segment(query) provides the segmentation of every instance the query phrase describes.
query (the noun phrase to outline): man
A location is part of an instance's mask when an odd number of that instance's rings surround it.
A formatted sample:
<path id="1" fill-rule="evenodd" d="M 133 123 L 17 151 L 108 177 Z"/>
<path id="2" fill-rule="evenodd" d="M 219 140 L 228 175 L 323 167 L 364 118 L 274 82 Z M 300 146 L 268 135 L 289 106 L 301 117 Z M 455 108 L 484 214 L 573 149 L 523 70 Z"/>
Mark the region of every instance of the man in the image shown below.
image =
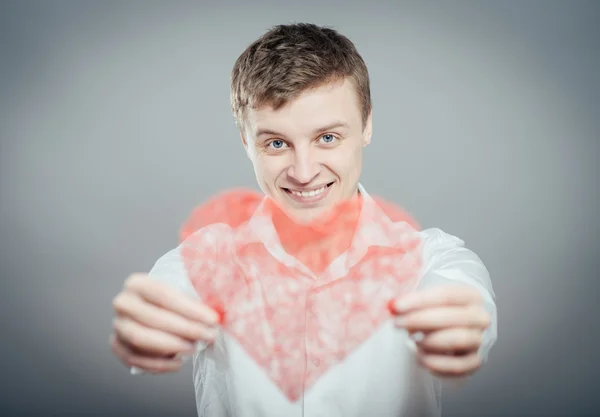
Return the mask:
<path id="1" fill-rule="evenodd" d="M 199 416 L 391 416 L 440 416 L 441 379 L 465 378 L 479 369 L 496 339 L 496 309 L 489 274 L 479 258 L 458 239 L 435 228 L 418 232 L 405 221 L 386 218 L 360 183 L 363 149 L 371 142 L 372 122 L 368 69 L 350 40 L 333 30 L 309 24 L 293 24 L 274 27 L 245 50 L 234 65 L 231 86 L 232 107 L 244 147 L 254 167 L 256 178 L 266 197 L 251 215 L 230 222 L 207 218 L 199 229 L 190 231 L 181 245 L 159 259 L 148 275 L 133 274 L 114 301 L 116 315 L 111 343 L 114 354 L 133 371 L 159 373 L 179 370 L 184 357 L 192 355 Z M 367 250 L 386 246 L 398 251 L 386 260 L 401 269 L 417 271 L 411 279 L 385 287 L 393 299 L 389 304 L 392 320 L 381 319 L 376 325 L 365 324 L 365 310 L 383 316 L 385 297 L 375 291 L 359 311 L 332 299 L 317 298 L 367 258 Z M 284 235 L 297 226 L 272 214 L 277 207 L 304 223 L 317 222 L 339 204 L 355 201 L 354 235 L 343 237 L 338 252 L 317 263 Z M 401 248 L 397 235 L 418 236 L 421 264 L 410 264 L 411 249 Z M 273 266 L 267 271 L 253 261 L 260 256 Z M 295 310 L 278 302 L 287 296 Z M 375 235 L 362 233 L 385 224 Z M 367 212 L 381 220 L 370 225 Z M 338 320 L 333 325 L 323 324 L 331 316 Z M 368 274 L 357 281 L 379 278 Z M 253 244 L 253 253 L 241 252 Z M 302 323 L 298 327 L 297 316 L 302 313 Z M 343 345 L 352 338 L 352 346 Z"/>

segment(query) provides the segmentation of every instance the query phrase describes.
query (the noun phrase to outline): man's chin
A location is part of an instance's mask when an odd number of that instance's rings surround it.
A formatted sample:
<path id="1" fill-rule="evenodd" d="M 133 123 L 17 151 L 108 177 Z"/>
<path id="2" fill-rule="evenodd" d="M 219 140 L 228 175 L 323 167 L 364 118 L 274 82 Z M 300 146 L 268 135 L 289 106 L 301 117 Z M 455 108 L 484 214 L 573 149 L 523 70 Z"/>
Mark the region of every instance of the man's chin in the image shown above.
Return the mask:
<path id="1" fill-rule="evenodd" d="M 300 224 L 306 224 L 311 222 L 328 211 L 329 205 L 323 205 L 308 207 L 298 207 L 297 205 L 285 204 L 280 202 L 280 207 L 291 219 Z"/>

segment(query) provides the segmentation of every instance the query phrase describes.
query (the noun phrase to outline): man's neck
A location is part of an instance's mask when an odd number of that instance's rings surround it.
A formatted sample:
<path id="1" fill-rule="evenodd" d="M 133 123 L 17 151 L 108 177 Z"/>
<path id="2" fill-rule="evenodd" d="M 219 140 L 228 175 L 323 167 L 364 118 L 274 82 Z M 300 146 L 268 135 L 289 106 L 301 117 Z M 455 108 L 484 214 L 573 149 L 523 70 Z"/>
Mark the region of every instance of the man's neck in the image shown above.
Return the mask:
<path id="1" fill-rule="evenodd" d="M 307 224 L 300 224 L 292 219 L 282 210 L 276 207 L 271 211 L 273 224 L 283 247 L 286 252 L 295 257 L 316 273 L 321 272 L 336 258 L 348 249 L 352 242 L 362 207 L 363 197 L 358 193 L 352 198 L 337 204 L 322 218 L 316 219 Z"/>

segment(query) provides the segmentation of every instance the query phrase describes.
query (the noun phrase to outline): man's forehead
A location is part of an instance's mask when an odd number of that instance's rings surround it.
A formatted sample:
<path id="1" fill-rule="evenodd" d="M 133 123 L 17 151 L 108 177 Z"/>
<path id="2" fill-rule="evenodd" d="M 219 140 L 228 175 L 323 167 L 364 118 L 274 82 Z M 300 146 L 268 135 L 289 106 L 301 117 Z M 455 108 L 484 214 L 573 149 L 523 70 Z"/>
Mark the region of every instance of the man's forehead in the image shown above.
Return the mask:
<path id="1" fill-rule="evenodd" d="M 265 105 L 259 108 L 250 108 L 246 113 L 246 124 L 250 133 L 256 136 L 274 131 L 284 133 L 281 131 L 311 132 L 327 128 L 348 129 L 361 122 L 361 114 L 358 102 L 354 97 L 349 98 L 349 94 L 355 94 L 353 90 L 348 91 L 348 86 L 344 84 L 329 85 L 304 92 L 299 96 L 277 109 L 270 105 Z"/>

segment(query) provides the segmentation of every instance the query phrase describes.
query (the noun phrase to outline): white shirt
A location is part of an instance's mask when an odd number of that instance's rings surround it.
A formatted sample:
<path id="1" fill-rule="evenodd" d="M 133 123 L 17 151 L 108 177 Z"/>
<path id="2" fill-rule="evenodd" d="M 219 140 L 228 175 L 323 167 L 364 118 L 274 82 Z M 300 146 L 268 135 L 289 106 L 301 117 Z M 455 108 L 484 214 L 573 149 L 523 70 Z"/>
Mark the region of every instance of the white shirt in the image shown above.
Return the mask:
<path id="1" fill-rule="evenodd" d="M 493 290 L 488 271 L 476 254 L 465 248 L 463 241 L 438 229 L 429 229 L 417 232 L 405 223 L 391 223 L 360 185 L 364 200 L 352 249 L 340 256 L 318 277 L 283 250 L 272 223 L 259 208 L 247 224 L 235 230 L 224 224 L 211 225 L 199 230 L 189 239 L 159 259 L 149 274 L 152 278 L 172 285 L 192 296 L 205 300 L 226 297 L 227 317 L 232 319 L 229 331 L 221 330 L 215 342 L 208 346 L 201 345 L 192 359 L 198 417 L 357 417 L 370 416 L 393 417 L 415 417 L 441 416 L 441 381 L 416 363 L 414 343 L 404 330 L 395 327 L 390 317 L 383 317 L 385 300 L 404 293 L 444 284 L 463 284 L 478 288 L 492 319 L 480 351 L 485 361 L 497 337 L 497 316 Z M 400 236 L 409 236 L 412 232 L 420 241 L 420 262 L 415 277 L 401 280 L 395 278 L 376 280 L 377 288 L 360 287 L 366 301 L 362 310 L 352 310 L 326 291 L 333 286 L 349 285 L 340 280 L 352 270 L 368 283 L 371 267 L 356 268 L 370 246 L 399 247 L 406 243 Z M 252 255 L 244 256 L 231 248 L 258 241 L 275 261 L 288 266 L 284 277 L 277 276 L 278 267 L 266 268 L 253 263 Z M 194 249 L 204 254 L 201 265 L 185 263 Z M 400 264 L 392 257 L 393 268 L 402 268 L 412 261 L 408 254 Z M 295 301 L 304 307 L 302 320 L 298 321 L 299 307 L 289 307 Z M 376 325 L 368 324 L 365 314 L 378 321 Z M 192 267 L 202 272 L 190 278 Z M 288 297 L 287 305 L 277 304 Z M 313 317 L 310 303 L 317 309 Z M 380 222 L 371 221 L 375 214 Z M 294 330 L 300 321 L 303 327 Z M 348 340 L 355 344 L 346 346 Z"/>

